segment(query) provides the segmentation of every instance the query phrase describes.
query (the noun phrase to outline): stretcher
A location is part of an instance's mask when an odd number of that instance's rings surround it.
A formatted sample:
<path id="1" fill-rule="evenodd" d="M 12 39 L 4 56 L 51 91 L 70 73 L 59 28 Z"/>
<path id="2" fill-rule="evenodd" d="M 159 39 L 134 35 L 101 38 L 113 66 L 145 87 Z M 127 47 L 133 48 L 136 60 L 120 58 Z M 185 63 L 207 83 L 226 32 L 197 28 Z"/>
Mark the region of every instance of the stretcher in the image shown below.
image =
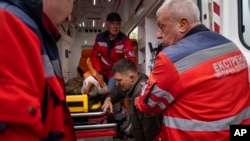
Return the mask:
<path id="1" fill-rule="evenodd" d="M 115 137 L 116 133 L 116 124 L 114 123 L 105 123 L 105 121 L 107 117 L 104 112 L 91 112 L 87 113 L 73 113 L 70 115 L 74 118 L 75 117 L 87 118 L 85 117 L 90 117 L 92 118 L 88 118 L 88 124 L 74 125 L 75 132 L 77 139 L 95 138 L 98 137 Z"/>
<path id="2" fill-rule="evenodd" d="M 88 96 L 87 94 L 80 94 L 78 95 L 68 95 L 66 96 L 66 100 L 68 104 L 70 112 L 73 113 L 86 113 L 90 111 L 95 111 L 101 108 L 101 101 L 98 101 L 90 105 L 89 103 Z"/>
<path id="3" fill-rule="evenodd" d="M 101 110 L 101 105 L 104 99 L 98 98 L 100 99 L 94 100 L 95 101 L 89 99 L 88 91 L 89 92 L 92 85 L 93 87 L 93 84 L 89 84 L 91 85 L 87 85 L 87 90 L 84 91 L 88 93 L 86 93 L 82 94 L 67 94 L 66 99 L 66 101 L 68 105 L 69 110 L 74 121 L 74 128 L 76 132 L 75 132 L 77 139 L 83 139 L 101 137 L 115 137 L 116 133 L 116 127 L 117 127 L 116 123 L 107 123 L 108 116 L 103 112 Z M 89 71 L 88 76 L 89 74 L 92 76 L 97 80 L 101 87 L 104 87 L 104 83 L 102 79 L 96 71 L 94 69 L 88 57 L 86 64 L 87 62 L 87 64 Z"/>
<path id="4" fill-rule="evenodd" d="M 91 105 L 89 105 L 88 96 L 87 94 L 80 94 L 78 95 L 67 95 L 66 98 L 71 115 L 74 121 L 74 128 L 76 132 L 75 132 L 77 139 L 95 138 L 98 137 L 115 137 L 116 133 L 116 123 L 107 123 L 108 116 L 103 112 L 100 110 L 101 106 L 101 101 L 96 102 Z"/>

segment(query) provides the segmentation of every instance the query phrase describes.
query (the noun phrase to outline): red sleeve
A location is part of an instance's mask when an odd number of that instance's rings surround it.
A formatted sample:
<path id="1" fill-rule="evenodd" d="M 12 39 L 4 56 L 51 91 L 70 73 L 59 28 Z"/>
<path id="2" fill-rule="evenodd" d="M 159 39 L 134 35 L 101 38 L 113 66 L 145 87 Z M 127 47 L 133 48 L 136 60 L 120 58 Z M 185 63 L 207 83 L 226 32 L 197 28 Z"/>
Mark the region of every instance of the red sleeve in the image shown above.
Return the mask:
<path id="1" fill-rule="evenodd" d="M 97 72 L 101 72 L 101 62 L 99 61 L 101 61 L 99 56 L 98 55 L 99 50 L 98 52 L 99 46 L 96 38 L 94 45 L 93 44 L 93 48 L 91 52 L 91 59 L 90 57 L 91 61 L 91 62 L 94 68 Z"/>
<path id="2" fill-rule="evenodd" d="M 157 113 L 163 111 L 167 108 L 169 104 L 173 102 L 179 94 L 178 90 L 181 86 L 179 76 L 174 65 L 173 64 L 164 54 L 160 53 L 159 53 L 157 57 L 156 63 L 154 68 L 151 73 L 147 82 L 141 94 L 137 103 L 139 110 L 146 113 L 151 114 Z"/>
<path id="3" fill-rule="evenodd" d="M 124 48 L 125 54 L 126 57 L 135 63 L 136 63 L 135 52 L 132 46 L 132 43 L 130 39 L 128 38 L 125 42 Z"/>
<path id="4" fill-rule="evenodd" d="M 41 110 L 40 104 L 43 96 L 45 85 L 43 64 L 41 58 L 41 45 L 39 40 L 35 33 L 22 22 L 13 15 L 5 11 L 0 9 L 0 19 L 1 23 L 0 30 L 0 58 L 1 56 L 0 63 L 1 68 L 0 79 L 0 121 L 3 122 L 12 122 L 34 126 L 41 123 Z M 32 116 L 31 109 L 34 111 Z"/>

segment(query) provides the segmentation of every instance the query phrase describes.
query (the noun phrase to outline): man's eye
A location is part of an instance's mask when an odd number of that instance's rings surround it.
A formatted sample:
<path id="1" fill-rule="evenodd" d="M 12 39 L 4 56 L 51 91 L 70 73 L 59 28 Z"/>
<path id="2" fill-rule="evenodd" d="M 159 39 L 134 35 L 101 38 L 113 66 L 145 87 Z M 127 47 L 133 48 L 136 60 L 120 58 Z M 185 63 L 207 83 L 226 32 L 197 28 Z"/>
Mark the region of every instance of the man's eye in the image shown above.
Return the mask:
<path id="1" fill-rule="evenodd" d="M 163 29 L 163 25 L 161 24 L 159 24 L 158 27 L 162 30 Z"/>
<path id="2" fill-rule="evenodd" d="M 165 28 L 164 27 L 164 25 L 161 25 L 161 29 Z"/>

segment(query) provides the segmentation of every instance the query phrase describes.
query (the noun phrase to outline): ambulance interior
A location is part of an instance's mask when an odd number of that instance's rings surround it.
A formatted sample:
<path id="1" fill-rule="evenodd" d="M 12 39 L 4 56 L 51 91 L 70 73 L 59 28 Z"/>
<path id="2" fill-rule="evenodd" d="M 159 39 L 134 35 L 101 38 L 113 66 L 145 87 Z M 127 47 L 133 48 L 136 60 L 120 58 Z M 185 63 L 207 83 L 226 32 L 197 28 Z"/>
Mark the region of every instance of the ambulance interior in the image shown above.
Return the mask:
<path id="1" fill-rule="evenodd" d="M 105 25 L 107 15 L 111 12 L 115 12 L 119 13 L 122 19 L 121 26 L 121 31 L 128 35 L 133 42 L 137 60 L 138 70 L 148 75 L 153 67 L 154 63 L 155 55 L 152 50 L 158 46 L 159 42 L 156 37 L 157 27 L 155 14 L 157 9 L 162 3 L 165 0 L 74 0 L 74 8 L 72 14 L 72 18 L 71 22 L 65 22 L 60 28 L 62 36 L 58 44 L 58 46 L 64 79 L 66 84 L 71 81 L 74 85 L 74 86 L 67 89 L 70 94 L 67 99 L 72 116 L 78 118 L 78 122 L 75 126 L 77 137 L 82 138 L 102 137 L 106 136 L 111 137 L 116 135 L 116 123 L 106 123 L 105 121 L 107 117 L 100 109 L 101 104 L 100 101 L 90 102 L 89 103 L 87 95 L 81 94 L 81 88 L 85 72 L 89 71 L 89 66 L 87 63 L 96 35 L 101 32 L 106 30 Z M 220 33 L 231 39 L 237 44 L 239 45 L 243 52 L 247 57 L 248 63 L 250 66 L 250 51 L 250 42 L 249 38 L 250 34 L 250 0 L 239 1 L 215 0 L 194 0 L 200 8 L 202 23 L 212 30 Z M 216 15 L 217 7 L 221 11 L 220 15 Z"/>
<path id="2" fill-rule="evenodd" d="M 152 42 L 152 46 L 158 43 L 155 35 L 157 28 L 155 21 L 155 12 L 163 0 L 153 0 L 155 1 L 147 0 L 74 0 L 74 8 L 72 14 L 72 21 L 63 23 L 60 29 L 62 36 L 58 44 L 58 48 L 61 61 L 63 74 L 66 85 L 67 101 L 70 111 L 75 123 L 74 127 L 76 131 L 77 138 L 83 138 L 112 137 L 116 135 L 116 123 L 106 123 L 107 116 L 100 109 L 102 99 L 97 98 L 94 102 L 89 100 L 90 93 L 94 91 L 94 89 L 90 89 L 87 94 L 81 92 L 81 87 L 85 78 L 89 74 L 93 76 L 93 72 L 87 73 L 90 69 L 90 65 L 87 63 L 95 38 L 97 34 L 106 30 L 105 24 L 107 15 L 111 12 L 115 12 L 119 13 L 122 19 L 121 24 L 121 31 L 129 36 L 133 42 L 133 46 L 136 52 L 137 63 L 140 70 L 146 73 L 150 73 L 150 68 L 146 69 L 146 66 L 151 65 L 151 57 L 145 57 L 146 56 L 151 56 L 151 52 L 146 46 L 146 42 Z M 149 32 L 146 37 L 145 28 L 152 27 Z M 142 33 L 138 38 L 138 31 Z M 138 48 L 138 44 L 142 44 L 140 48 Z M 145 19 L 146 14 L 147 18 Z M 95 80 L 96 76 L 94 76 Z"/>

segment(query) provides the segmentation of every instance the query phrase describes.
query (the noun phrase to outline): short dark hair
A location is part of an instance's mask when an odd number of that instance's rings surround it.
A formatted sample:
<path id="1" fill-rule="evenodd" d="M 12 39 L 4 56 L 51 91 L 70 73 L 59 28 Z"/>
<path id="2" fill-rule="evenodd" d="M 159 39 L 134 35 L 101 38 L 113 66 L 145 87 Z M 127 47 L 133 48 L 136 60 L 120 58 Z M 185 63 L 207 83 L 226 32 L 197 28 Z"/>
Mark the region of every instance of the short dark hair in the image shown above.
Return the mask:
<path id="1" fill-rule="evenodd" d="M 130 60 L 127 58 L 123 58 L 116 62 L 112 68 L 112 72 L 115 73 L 121 73 L 123 74 L 128 72 L 129 71 L 133 71 L 131 72 L 136 73 L 138 72 L 137 67 L 134 62 Z"/>

